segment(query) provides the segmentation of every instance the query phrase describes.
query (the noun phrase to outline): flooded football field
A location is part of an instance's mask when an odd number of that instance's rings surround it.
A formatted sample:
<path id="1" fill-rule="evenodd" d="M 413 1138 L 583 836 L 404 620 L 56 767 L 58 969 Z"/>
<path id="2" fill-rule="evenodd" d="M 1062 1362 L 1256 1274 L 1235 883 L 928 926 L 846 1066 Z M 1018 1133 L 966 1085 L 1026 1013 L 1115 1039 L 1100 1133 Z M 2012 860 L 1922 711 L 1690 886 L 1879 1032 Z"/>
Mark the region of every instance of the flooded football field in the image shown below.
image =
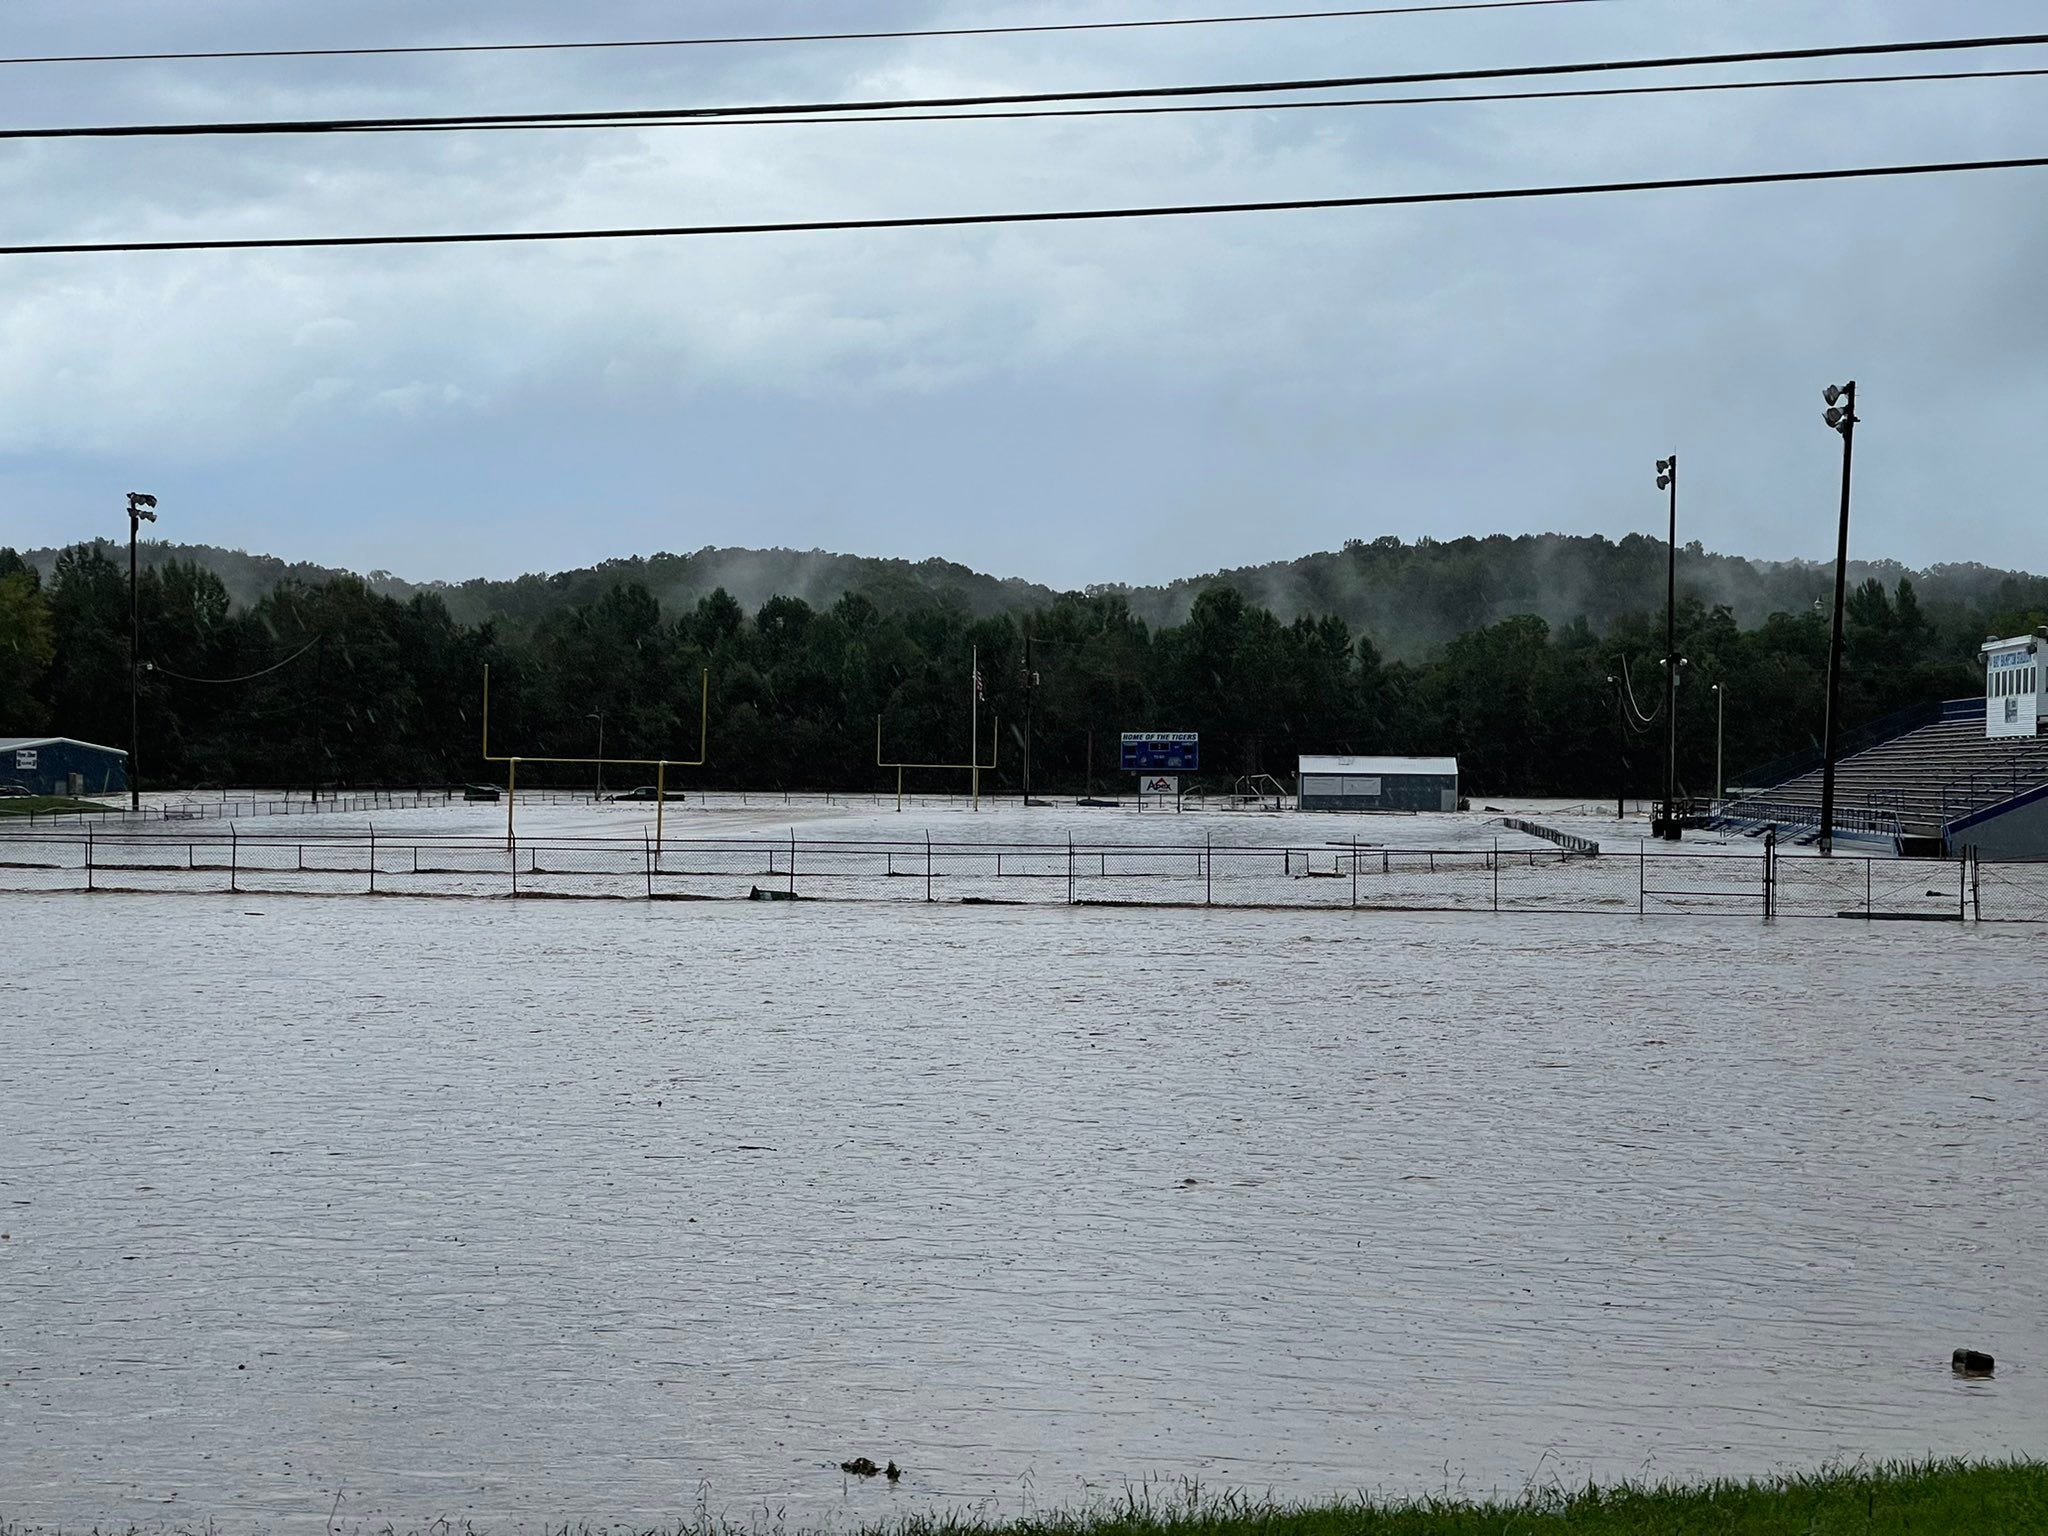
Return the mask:
<path id="1" fill-rule="evenodd" d="M 1010 1511 L 1086 1501 L 1148 1477 L 1295 1495 L 1515 1491 L 1532 1482 L 1759 1473 L 1859 1457 L 2048 1453 L 2048 1079 L 2036 1010 L 2041 938 L 2032 927 L 1373 913 L 765 904 L 505 903 L 210 895 L 0 897 L 0 1520 L 39 1526 L 211 1521 L 225 1529 L 661 1521 L 698 1510 L 817 1527 L 942 1506 Z M 1946 1363 L 1961 1344 L 1998 1356 L 1993 1379 L 1960 1381 Z M 837 1463 L 861 1454 L 905 1468 L 901 1484 L 847 1479 Z"/>

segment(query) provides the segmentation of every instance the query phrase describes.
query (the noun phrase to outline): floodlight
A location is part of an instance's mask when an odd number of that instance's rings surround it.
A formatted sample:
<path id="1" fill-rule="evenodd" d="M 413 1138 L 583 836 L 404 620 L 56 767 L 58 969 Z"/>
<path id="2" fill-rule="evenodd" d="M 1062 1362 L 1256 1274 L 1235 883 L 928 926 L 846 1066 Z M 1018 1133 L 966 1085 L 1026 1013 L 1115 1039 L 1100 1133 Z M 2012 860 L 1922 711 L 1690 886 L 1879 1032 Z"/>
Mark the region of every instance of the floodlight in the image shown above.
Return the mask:
<path id="1" fill-rule="evenodd" d="M 1659 474 L 1664 474 L 1669 472 L 1673 465 L 1673 461 L 1669 459 L 1660 459 L 1656 461 L 1656 468 Z"/>
<path id="2" fill-rule="evenodd" d="M 1672 482 L 1671 477 L 1667 474 L 1660 474 L 1657 478 L 1656 484 L 1658 489 L 1663 490 L 1669 488 Z"/>
<path id="3" fill-rule="evenodd" d="M 1832 406 L 1824 412 L 1824 419 L 1827 425 L 1832 428 L 1839 428 L 1843 421 L 1845 413 L 1841 408 Z"/>
<path id="4" fill-rule="evenodd" d="M 1831 384 L 1824 389 L 1823 396 L 1825 403 L 1830 406 L 1834 406 L 1843 393 L 1840 387 Z"/>

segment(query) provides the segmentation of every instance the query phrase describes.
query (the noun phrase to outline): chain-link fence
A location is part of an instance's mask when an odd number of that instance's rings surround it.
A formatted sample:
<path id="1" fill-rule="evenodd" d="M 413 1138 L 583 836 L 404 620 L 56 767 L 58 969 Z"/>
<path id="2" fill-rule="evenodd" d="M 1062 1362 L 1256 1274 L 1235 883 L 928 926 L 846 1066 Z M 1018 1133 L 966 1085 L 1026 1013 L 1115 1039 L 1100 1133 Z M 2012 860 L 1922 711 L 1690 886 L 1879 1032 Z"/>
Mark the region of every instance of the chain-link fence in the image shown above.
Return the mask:
<path id="1" fill-rule="evenodd" d="M 99 830 L 0 835 L 0 891 L 211 891 L 259 894 L 378 894 L 694 900 L 744 898 L 1116 906 L 1202 906 L 1434 911 L 1858 917 L 1867 919 L 2048 922 L 2048 864 L 1959 861 L 1652 850 L 1591 854 L 1559 849 L 1390 848 L 1334 841 L 1320 844 L 874 841 L 801 838 L 546 838 L 517 841 L 467 836 L 380 838 L 372 834 L 245 833 L 231 822 L 171 835 Z"/>

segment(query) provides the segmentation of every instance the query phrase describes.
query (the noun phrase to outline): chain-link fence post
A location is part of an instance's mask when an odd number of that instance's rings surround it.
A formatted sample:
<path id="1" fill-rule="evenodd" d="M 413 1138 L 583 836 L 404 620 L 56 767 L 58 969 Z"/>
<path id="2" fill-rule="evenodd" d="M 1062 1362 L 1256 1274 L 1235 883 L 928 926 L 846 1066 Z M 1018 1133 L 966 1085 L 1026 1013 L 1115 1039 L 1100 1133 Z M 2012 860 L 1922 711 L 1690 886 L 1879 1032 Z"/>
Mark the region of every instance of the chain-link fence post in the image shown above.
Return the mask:
<path id="1" fill-rule="evenodd" d="M 1073 905 L 1075 901 L 1075 851 L 1072 833 L 1069 832 L 1067 842 L 1067 900 L 1069 905 Z"/>
<path id="2" fill-rule="evenodd" d="M 928 904 L 932 902 L 933 898 L 932 880 L 933 876 L 932 863 L 932 847 L 929 830 L 925 837 L 926 846 L 926 900 Z"/>

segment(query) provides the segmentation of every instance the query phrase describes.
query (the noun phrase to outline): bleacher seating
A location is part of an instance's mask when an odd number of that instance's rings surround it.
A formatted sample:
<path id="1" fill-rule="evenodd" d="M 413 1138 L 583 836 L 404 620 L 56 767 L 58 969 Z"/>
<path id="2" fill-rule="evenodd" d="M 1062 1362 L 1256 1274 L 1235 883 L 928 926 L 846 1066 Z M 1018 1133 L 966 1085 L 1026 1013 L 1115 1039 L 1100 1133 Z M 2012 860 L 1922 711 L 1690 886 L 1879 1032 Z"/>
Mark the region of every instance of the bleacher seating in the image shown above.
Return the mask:
<path id="1" fill-rule="evenodd" d="M 1950 822 L 2048 782 L 2048 737 L 1987 739 L 1981 698 L 1951 703 L 1937 720 L 1839 759 L 1836 771 L 1836 812 L 1888 812 L 1896 815 L 1902 832 L 1909 837 L 1939 837 Z M 1716 820 L 1730 824 L 1771 820 L 1773 807 L 1819 807 L 1823 774 L 1816 768 L 1779 784 L 1736 789 Z"/>

